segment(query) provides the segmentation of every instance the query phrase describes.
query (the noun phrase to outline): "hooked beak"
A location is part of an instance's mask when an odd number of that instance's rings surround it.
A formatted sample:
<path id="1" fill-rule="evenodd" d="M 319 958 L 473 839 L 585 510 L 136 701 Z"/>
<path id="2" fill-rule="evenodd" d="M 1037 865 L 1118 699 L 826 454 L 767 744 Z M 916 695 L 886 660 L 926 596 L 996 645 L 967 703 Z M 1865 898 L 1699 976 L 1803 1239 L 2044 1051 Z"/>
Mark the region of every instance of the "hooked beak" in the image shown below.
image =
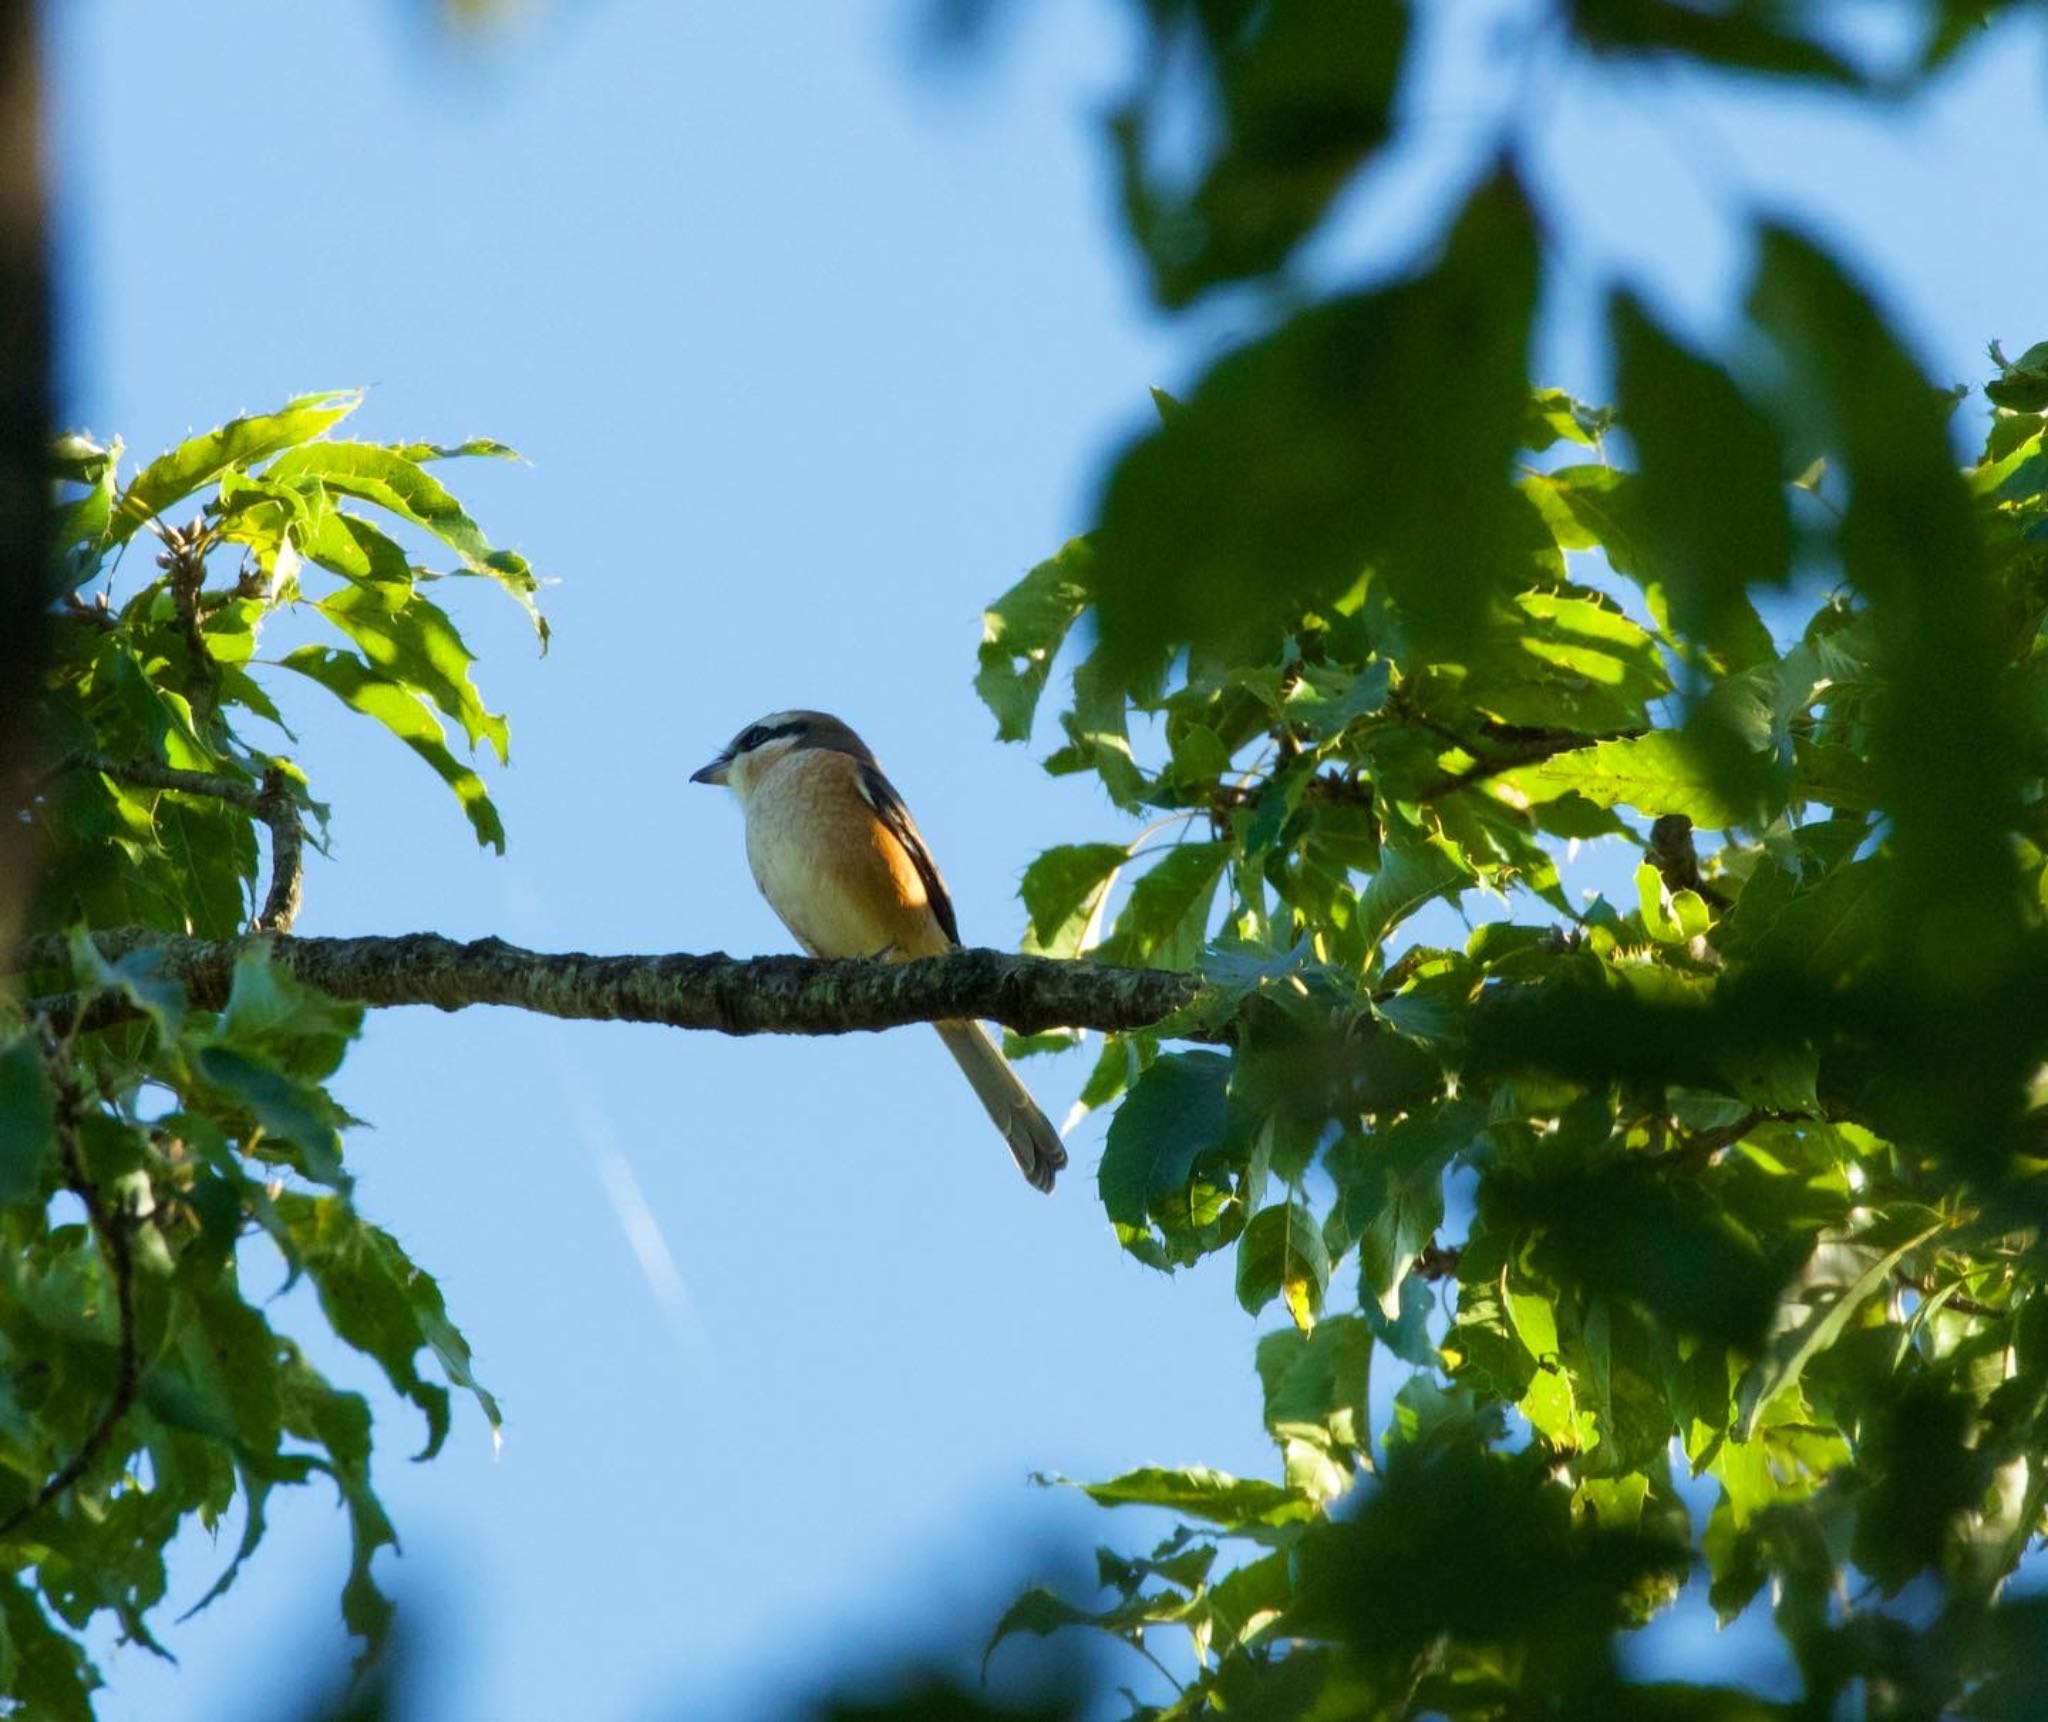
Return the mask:
<path id="1" fill-rule="evenodd" d="M 718 786 L 726 784 L 726 773 L 730 762 L 729 755 L 722 754 L 689 776 L 688 782 Z"/>

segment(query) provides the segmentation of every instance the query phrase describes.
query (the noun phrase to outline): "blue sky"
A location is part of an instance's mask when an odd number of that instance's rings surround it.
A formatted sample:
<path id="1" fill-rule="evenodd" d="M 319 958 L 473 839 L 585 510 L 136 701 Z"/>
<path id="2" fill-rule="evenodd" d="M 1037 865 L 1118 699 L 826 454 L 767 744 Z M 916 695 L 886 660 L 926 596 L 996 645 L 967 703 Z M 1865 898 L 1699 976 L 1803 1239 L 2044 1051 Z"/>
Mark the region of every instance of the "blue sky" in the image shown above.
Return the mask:
<path id="1" fill-rule="evenodd" d="M 302 932 L 435 930 L 561 949 L 783 951 L 789 942 L 747 881 L 734 808 L 683 778 L 747 719 L 792 704 L 831 708 L 861 728 L 920 817 L 974 942 L 1015 942 L 1017 876 L 1042 846 L 1129 834 L 1100 797 L 999 745 L 970 687 L 981 605 L 1084 524 L 1103 454 L 1223 338 L 1228 310 L 1174 328 L 1151 316 L 1116 236 L 1096 119 L 1127 58 L 1120 13 L 1096 0 L 1021 7 L 979 68 L 933 66 L 902 0 L 823 6 L 624 0 L 543 8 L 479 54 L 446 52 L 399 7 L 75 0 L 49 12 L 68 417 L 141 451 L 306 389 L 368 383 L 367 435 L 510 440 L 532 463 L 451 475 L 487 527 L 549 574 L 556 646 L 542 662 L 518 613 L 484 589 L 458 595 L 487 698 L 513 720 L 513 765 L 493 782 L 512 837 L 504 860 L 478 855 L 446 792 L 390 739 L 298 698 L 304 762 L 336 812 L 332 858 L 311 871 Z M 750 1042 L 479 1012 L 379 1015 L 343 1073 L 362 1205 L 437 1273 L 509 1418 L 501 1454 L 471 1415 L 436 1464 L 411 1466 L 417 1421 L 381 1394 L 382 1487 L 408 1545 L 388 1576 L 414 1608 L 436 1717 L 732 1715 L 899 1634 L 982 1630 L 1037 1550 L 1080 1547 L 1126 1528 L 1026 1475 L 1190 1461 L 1262 1469 L 1251 1342 L 1224 1263 L 1168 1281 L 1120 1257 L 1091 1190 L 1100 1126 L 1081 1127 L 1071 1176 L 1050 1203 L 1029 1192 L 931 1035 Z M 1530 7 L 1488 0 L 1434 23 L 1411 147 L 1356 199 L 1313 267 L 1385 271 L 1412 251 L 1512 103 L 1562 246 L 1545 349 L 1549 379 L 1597 396 L 1603 371 L 1589 311 L 1611 271 L 1628 271 L 1699 329 L 1718 324 L 1743 265 L 1730 214 L 1748 205 L 1799 213 L 1884 280 L 1938 377 L 1977 378 L 1983 341 L 2048 337 L 2041 28 L 2006 30 L 1927 100 L 1880 123 L 1763 93 L 1579 71 L 1526 86 L 1489 56 L 1489 23 Z M 182 1667 L 111 1654 L 108 1718 L 267 1717 L 333 1647 L 346 1532 L 330 1501 L 311 1492 L 274 1510 L 271 1543 L 227 1600 L 168 1635 Z M 1080 1060 L 1026 1067 L 1056 1119 L 1080 1084 Z M 173 1599 L 200 1595 L 226 1551 L 184 1547 Z"/>

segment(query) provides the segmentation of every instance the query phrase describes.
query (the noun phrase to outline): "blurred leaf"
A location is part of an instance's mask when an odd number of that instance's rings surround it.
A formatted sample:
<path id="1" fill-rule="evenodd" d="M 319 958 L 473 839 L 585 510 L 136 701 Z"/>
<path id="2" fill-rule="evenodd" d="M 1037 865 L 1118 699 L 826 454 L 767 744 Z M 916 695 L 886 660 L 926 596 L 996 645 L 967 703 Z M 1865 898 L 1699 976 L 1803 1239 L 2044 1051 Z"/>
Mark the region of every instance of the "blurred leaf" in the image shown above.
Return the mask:
<path id="1" fill-rule="evenodd" d="M 1593 1294 L 1635 1301 L 1669 1328 L 1754 1355 L 1760 1348 L 1787 1272 L 1704 1202 L 1690 1201 L 1646 1172 L 1619 1165 L 1596 1172 L 1565 1174 L 1526 1184 L 1514 1196 L 1514 1210 L 1524 1224 L 1542 1231 L 1538 1258 L 1558 1283 L 1573 1284 Z"/>
<path id="2" fill-rule="evenodd" d="M 1791 529 L 1784 476 L 1787 460 L 1779 432 L 1722 368 L 1689 352 L 1668 335 L 1633 296 L 1623 293 L 1610 301 L 1609 322 L 1617 353 L 1621 410 L 1640 460 L 1638 520 L 1656 577 L 1665 586 L 1671 623 L 1681 634 L 1704 640 L 1727 670 L 1771 661 L 1771 642 L 1745 596 L 1749 584 L 1783 585 L 1791 569 Z"/>
<path id="3" fill-rule="evenodd" d="M 1103 493 L 1095 575 L 1102 648 L 1117 674 L 1128 676 L 1180 641 L 1208 650 L 1248 650 L 1277 639 L 1287 613 L 1337 598 L 1369 564 L 1430 638 L 1449 639 L 1479 611 L 1486 590 L 1524 565 L 1532 522 L 1508 479 L 1526 408 L 1525 352 L 1535 296 L 1535 231 L 1520 186 L 1503 172 L 1473 194 L 1433 272 L 1383 291 L 1338 299 L 1298 314 L 1272 335 L 1224 358 L 1189 393 L 1183 411 L 1123 453 Z M 1418 416 L 1412 404 L 1427 398 L 1434 410 Z"/>
<path id="4" fill-rule="evenodd" d="M 1608 52 L 1665 55 L 1734 71 L 1777 75 L 1823 85 L 1859 87 L 1866 82 L 1854 66 L 1812 38 L 1782 27 L 1780 20 L 1787 9 L 1775 0 L 1736 0 L 1709 10 L 1676 0 L 1571 0 L 1572 27 L 1592 46 Z"/>
<path id="5" fill-rule="evenodd" d="M 0 1049 L 0 1207 L 37 1199 L 43 1194 L 45 1169 L 54 1158 L 58 1143 L 54 1111 L 54 1099 L 42 1053 L 31 1038 L 19 1038 Z"/>
<path id="6" fill-rule="evenodd" d="M 1388 138 L 1396 85 L 1402 69 L 1409 25 L 1406 4 L 1383 4 L 1364 14 L 1346 8 L 1288 5 L 1250 10 L 1239 28 L 1216 40 L 1215 77 L 1221 136 L 1199 182 L 1186 199 L 1163 193 L 1148 177 L 1149 116 L 1141 102 L 1123 107 L 1112 128 L 1122 167 L 1127 220 L 1151 262 L 1161 302 L 1180 307 L 1216 283 L 1274 271 L 1318 224 L 1356 170 Z"/>

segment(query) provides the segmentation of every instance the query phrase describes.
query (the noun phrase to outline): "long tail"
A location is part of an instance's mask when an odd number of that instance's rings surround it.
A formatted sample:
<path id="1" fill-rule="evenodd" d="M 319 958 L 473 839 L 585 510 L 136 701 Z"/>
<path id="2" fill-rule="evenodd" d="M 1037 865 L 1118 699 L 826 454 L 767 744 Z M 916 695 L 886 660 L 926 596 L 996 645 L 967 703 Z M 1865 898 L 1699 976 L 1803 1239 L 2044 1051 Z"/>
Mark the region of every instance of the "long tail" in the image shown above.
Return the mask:
<path id="1" fill-rule="evenodd" d="M 1005 1140 L 1020 1170 L 1034 1188 L 1050 1193 L 1057 1172 L 1067 1164 L 1067 1155 L 1059 1136 L 985 1029 L 976 1022 L 944 1021 L 934 1025 Z"/>

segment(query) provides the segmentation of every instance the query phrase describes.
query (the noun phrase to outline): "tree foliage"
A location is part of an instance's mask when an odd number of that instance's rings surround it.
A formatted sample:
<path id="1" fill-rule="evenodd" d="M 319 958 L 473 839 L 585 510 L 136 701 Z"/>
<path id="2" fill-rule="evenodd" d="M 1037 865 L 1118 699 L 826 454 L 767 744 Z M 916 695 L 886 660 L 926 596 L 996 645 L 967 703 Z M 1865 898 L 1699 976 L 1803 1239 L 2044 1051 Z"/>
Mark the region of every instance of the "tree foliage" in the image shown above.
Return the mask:
<path id="1" fill-rule="evenodd" d="M 2048 345 L 1994 361 L 1982 403 L 1935 386 L 1856 272 L 1797 230 L 1759 225 L 1747 297 L 1714 348 L 1683 338 L 1619 283 L 1606 306 L 1614 405 L 1587 406 L 1530 376 L 1550 246 L 1512 137 L 1407 269 L 1312 292 L 1297 259 L 1402 129 L 1416 8 L 1144 0 L 1145 67 L 1110 121 L 1127 227 L 1163 308 L 1238 293 L 1258 324 L 1107 464 L 1095 524 L 991 606 L 975 679 L 1005 740 L 1029 740 L 1054 688 L 1052 773 L 1091 776 L 1129 827 L 1049 847 L 1023 877 L 1028 952 L 1166 972 L 1100 982 L 1172 1013 L 1102 1039 L 1081 1098 L 1110 1117 L 1096 1188 L 1117 1243 L 1150 1268 L 1232 1274 L 1273 1474 L 1146 1464 L 1079 1489 L 1174 1517 L 1163 1541 L 1099 1554 L 1097 1597 L 1025 1592 L 992 1638 L 1086 1631 L 1145 1649 L 1183 1634 L 1187 1683 L 1132 1702 L 1145 1717 L 1335 1718 L 2033 1716 L 2048 1706 L 2048 1619 L 2001 1594 L 2048 1512 L 2048 1308 L 2040 1296 L 2048 837 Z M 149 1646 L 177 1528 L 240 1522 L 217 1597 L 260 1541 L 270 1492 L 322 1478 L 340 1491 L 354 1543 L 343 1614 L 374 1645 L 386 1619 L 371 1561 L 395 1536 L 374 1494 L 366 1403 L 328 1383 L 244 1285 L 306 1279 L 334 1336 L 373 1359 L 440 1446 L 459 1390 L 497 1419 L 430 1277 L 352 1207 L 333 1075 L 361 1017 L 278 954 L 327 813 L 285 751 L 283 690 L 312 684 L 388 729 L 445 782 L 481 844 L 504 839 L 473 754 L 507 746 L 420 551 L 533 605 L 533 571 L 487 539 L 434 469 L 501 446 L 373 445 L 335 436 L 353 397 L 313 395 L 186 442 L 123 480 L 117 447 L 63 443 L 58 648 L 43 691 L 50 763 L 29 812 L 43 879 L 0 1056 L 0 1690 L 33 1714 L 85 1716 L 94 1679 L 78 1635 L 100 1613 Z M 1881 100 L 1926 83 L 2005 5 L 1901 0 L 1915 42 L 1884 64 L 1845 48 L 1815 4 L 1578 0 L 1553 10 L 1558 51 L 1621 66 L 1662 61 Z M 1634 1678 L 1624 1639 L 1697 1583 L 1724 1620 L 1766 1598 L 1802 1686 L 1795 1699 Z M 1559 858 L 1599 839 L 1642 852 L 1613 901 L 1567 891 Z M 842 1714 L 993 1714 L 944 1683 Z M 85 598 L 149 534 L 160 572 Z M 832 983 L 777 971 L 824 1027 Z"/>
<path id="2" fill-rule="evenodd" d="M 1927 378 L 1865 284 L 1808 236 L 1763 224 L 1742 312 L 1721 351 L 1698 350 L 1620 285 L 1607 303 L 1615 407 L 1577 403 L 1529 376 L 1546 229 L 1508 146 L 1408 274 L 1368 288 L 1273 296 L 1267 328 L 1218 360 L 1109 466 L 1096 525 L 991 607 L 978 683 L 1007 739 L 1026 738 L 1057 661 L 1073 664 L 1048 771 L 1091 774 L 1142 832 L 1049 850 L 1022 891 L 1039 948 L 1195 969 L 1206 992 L 1163 1029 L 1107 1036 L 1082 1098 L 1114 1108 L 1098 1187 L 1124 1248 L 1161 1271 L 1225 1255 L 1245 1310 L 1270 1319 L 1254 1354 L 1275 1477 L 1151 1468 L 1082 1488 L 1099 1503 L 1165 1508 L 1179 1527 L 1143 1555 L 1102 1551 L 1103 1603 L 1026 1593 L 996 1632 L 1184 1633 L 1192 1679 L 1147 1717 L 1670 1716 L 2032 1714 L 2048 1691 L 2041 1603 L 1998 1600 L 2048 1510 L 2048 1309 L 2040 1304 L 2048 719 L 2036 682 L 2048 654 L 2048 345 L 1996 363 L 1985 410 Z M 1117 123 L 1132 226 L 1164 306 L 1279 272 L 1393 125 L 1406 9 L 1149 6 L 1154 42 L 1198 64 L 1216 153 L 1193 180 L 1163 191 L 1142 170 L 1149 86 Z M 1992 8 L 1932 8 L 1915 58 L 1873 68 L 1816 34 L 1817 8 L 1571 6 L 1577 46 L 1878 91 L 1930 76 Z M 1723 1621 L 1765 1595 L 1804 1690 L 1779 1706 L 1741 1686 L 1630 1681 L 1619 1636 L 1668 1608 L 1696 1572 Z M 1631 890 L 1585 902 L 1561 888 L 1562 846 L 1607 837 L 1642 846 Z M 1171 1045 L 1186 1022 L 1230 1026 L 1228 1053 Z M 1394 1371 L 1390 1419 L 1371 1426 L 1373 1370 Z"/>
<path id="3" fill-rule="evenodd" d="M 498 1422 L 432 1278 L 352 1205 L 341 1131 L 353 1121 L 328 1088 L 362 1013 L 299 983 L 259 939 L 241 950 L 221 995 L 197 1002 L 147 943 L 110 960 L 87 932 L 119 926 L 212 940 L 287 930 L 298 905 L 301 843 L 320 840 L 328 812 L 292 759 L 282 701 L 307 682 L 384 725 L 447 783 L 480 842 L 502 847 L 503 831 L 482 780 L 448 740 L 449 724 L 504 758 L 506 726 L 480 699 L 460 632 L 429 592 L 441 577 L 408 544 L 454 553 L 448 572 L 495 581 L 531 609 L 537 582 L 522 558 L 492 546 L 430 469 L 453 457 L 509 454 L 497 444 L 377 445 L 333 436 L 360 397 L 327 393 L 193 437 L 123 478 L 120 448 L 70 437 L 58 449 L 64 597 L 41 707 L 48 764 L 29 809 L 42 881 L 28 924 L 71 939 L 32 941 L 22 990 L 0 1027 L 0 1508 L 0 1688 L 34 1716 L 86 1716 L 96 1676 L 74 1636 L 104 1611 L 133 1642 L 158 1649 L 151 1615 L 166 1594 L 165 1547 L 186 1522 L 240 1530 L 202 1608 L 226 1591 L 263 1537 L 267 1501 L 279 1486 L 331 1484 L 346 1510 L 354 1555 L 341 1600 L 348 1626 L 374 1648 L 389 1616 L 371 1562 L 396 1537 L 374 1490 L 368 1403 L 329 1382 L 264 1306 L 279 1284 L 309 1281 L 332 1334 L 368 1357 L 424 1418 L 426 1456 L 447 1438 L 456 1389 Z M 114 584 L 125 553 L 160 544 L 153 575 Z M 303 635 L 312 622 L 325 634 L 265 658 L 266 634 Z"/>

